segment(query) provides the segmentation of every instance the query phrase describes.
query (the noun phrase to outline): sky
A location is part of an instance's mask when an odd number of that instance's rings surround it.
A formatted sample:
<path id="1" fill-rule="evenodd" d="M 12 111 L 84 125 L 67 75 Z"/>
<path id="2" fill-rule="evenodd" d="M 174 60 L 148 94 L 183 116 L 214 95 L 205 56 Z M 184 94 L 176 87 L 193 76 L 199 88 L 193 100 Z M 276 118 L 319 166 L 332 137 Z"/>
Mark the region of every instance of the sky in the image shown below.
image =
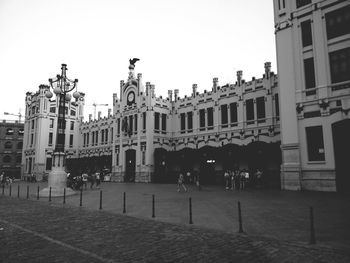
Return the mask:
<path id="1" fill-rule="evenodd" d="M 85 93 L 85 121 L 94 111 L 93 103 L 110 105 L 97 107 L 97 111 L 101 111 L 103 116 L 107 115 L 108 108 L 112 108 L 113 92 L 119 94 L 120 80 L 126 80 L 128 76 L 129 58 L 140 58 L 136 64 L 135 73 L 142 73 L 144 85 L 147 80 L 155 85 L 156 96 L 166 97 L 169 90 L 179 89 L 179 96 L 191 95 L 193 83 L 198 84 L 198 91 L 211 90 L 213 77 L 217 77 L 220 85 L 236 82 L 236 71 L 243 70 L 243 78 L 250 81 L 252 77 L 261 77 L 264 72 L 264 62 L 272 61 L 272 71 L 277 72 L 272 0 L 123 0 L 0 0 L 0 119 L 15 120 L 19 117 L 6 115 L 2 113 L 25 114 L 25 92 L 36 92 L 40 84 L 48 84 L 48 80 L 61 73 L 61 63 L 67 64 L 67 77 L 71 79 L 79 79 L 78 90 Z"/>

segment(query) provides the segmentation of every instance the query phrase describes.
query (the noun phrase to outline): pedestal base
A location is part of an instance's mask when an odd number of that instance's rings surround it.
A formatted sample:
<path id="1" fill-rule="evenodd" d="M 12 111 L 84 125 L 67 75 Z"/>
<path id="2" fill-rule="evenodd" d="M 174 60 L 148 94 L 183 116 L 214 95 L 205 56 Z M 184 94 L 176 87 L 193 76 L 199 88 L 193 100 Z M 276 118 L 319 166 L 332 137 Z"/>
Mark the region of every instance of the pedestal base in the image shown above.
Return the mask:
<path id="1" fill-rule="evenodd" d="M 64 188 L 59 188 L 51 187 L 51 197 L 59 197 L 64 196 Z M 50 187 L 47 187 L 40 191 L 40 196 L 43 197 L 49 197 L 50 193 Z M 68 196 L 76 194 L 77 193 L 70 188 L 66 188 L 66 192 L 65 195 Z"/>

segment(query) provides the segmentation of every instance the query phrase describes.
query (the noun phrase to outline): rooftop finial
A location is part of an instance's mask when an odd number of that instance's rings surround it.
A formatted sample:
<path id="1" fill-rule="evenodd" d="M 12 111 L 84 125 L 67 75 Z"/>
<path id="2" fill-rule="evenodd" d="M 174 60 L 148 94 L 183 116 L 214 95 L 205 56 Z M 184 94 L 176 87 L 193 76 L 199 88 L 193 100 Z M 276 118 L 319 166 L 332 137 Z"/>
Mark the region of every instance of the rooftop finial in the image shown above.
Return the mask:
<path id="1" fill-rule="evenodd" d="M 135 68 L 135 63 L 141 59 L 135 58 L 132 59 L 129 59 L 129 64 L 130 62 L 129 68 L 130 70 Z"/>

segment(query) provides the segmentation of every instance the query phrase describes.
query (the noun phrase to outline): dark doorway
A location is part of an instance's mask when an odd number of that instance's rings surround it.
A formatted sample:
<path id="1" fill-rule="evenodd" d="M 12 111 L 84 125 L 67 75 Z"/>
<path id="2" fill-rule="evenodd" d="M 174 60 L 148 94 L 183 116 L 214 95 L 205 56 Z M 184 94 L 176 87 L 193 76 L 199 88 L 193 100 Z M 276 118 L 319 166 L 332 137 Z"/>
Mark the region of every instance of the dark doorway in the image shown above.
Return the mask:
<path id="1" fill-rule="evenodd" d="M 30 156 L 29 160 L 28 169 L 28 174 L 31 174 L 32 172 L 32 159 Z"/>
<path id="2" fill-rule="evenodd" d="M 206 146 L 200 149 L 200 183 L 204 185 L 210 185 L 223 183 L 220 181 L 222 181 L 220 175 L 216 172 L 215 167 L 216 169 L 216 163 L 218 160 L 218 154 L 216 148 L 207 146 Z"/>
<path id="3" fill-rule="evenodd" d="M 350 183 L 350 178 L 349 174 L 350 166 L 348 151 L 350 148 L 350 119 L 348 119 L 332 124 L 332 131 L 333 137 L 334 151 L 336 174 L 336 187 L 338 192 L 344 193 L 349 191 Z"/>
<path id="4" fill-rule="evenodd" d="M 125 173 L 124 182 L 135 182 L 135 170 L 136 154 L 136 150 L 130 149 L 125 152 L 125 157 L 126 155 L 125 161 L 126 159 L 125 168 L 126 166 Z"/>
<path id="5" fill-rule="evenodd" d="M 154 182 L 159 183 L 164 183 L 170 181 L 168 180 L 167 171 L 168 162 L 167 159 L 167 152 L 165 149 L 161 148 L 156 148 L 154 154 L 154 163 L 155 167 L 154 176 Z"/>

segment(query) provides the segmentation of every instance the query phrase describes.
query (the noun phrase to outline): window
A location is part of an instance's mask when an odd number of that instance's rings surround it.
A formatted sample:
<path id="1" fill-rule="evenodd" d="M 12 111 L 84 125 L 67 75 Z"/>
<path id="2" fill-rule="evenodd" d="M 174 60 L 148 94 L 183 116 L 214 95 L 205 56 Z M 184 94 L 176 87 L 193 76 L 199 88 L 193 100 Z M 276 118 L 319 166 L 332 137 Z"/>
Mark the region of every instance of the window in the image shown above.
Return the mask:
<path id="1" fill-rule="evenodd" d="M 74 121 L 71 121 L 70 124 L 70 130 L 74 130 Z"/>
<path id="2" fill-rule="evenodd" d="M 256 99 L 257 109 L 257 115 L 258 123 L 261 123 L 266 122 L 265 117 L 266 119 L 265 104 L 265 97 L 259 97 Z"/>
<path id="3" fill-rule="evenodd" d="M 308 149 L 308 160 L 311 161 L 324 161 L 325 159 L 324 147 L 323 136 L 322 126 L 314 126 L 312 127 L 306 127 L 307 151 Z"/>
<path id="4" fill-rule="evenodd" d="M 166 114 L 162 114 L 162 122 L 161 120 L 162 124 L 162 131 L 165 132 L 166 132 L 166 118 L 167 118 Z"/>
<path id="5" fill-rule="evenodd" d="M 87 146 L 86 145 L 86 133 L 84 133 L 83 136 L 83 147 Z"/>
<path id="6" fill-rule="evenodd" d="M 154 128 L 155 130 L 159 130 L 159 124 L 160 114 L 157 112 L 155 112 L 155 113 L 154 117 L 155 115 Z"/>
<path id="7" fill-rule="evenodd" d="M 8 142 L 5 142 L 5 149 L 12 149 L 12 143 L 10 141 L 6 141 Z"/>
<path id="8" fill-rule="evenodd" d="M 116 165 L 119 166 L 119 152 L 117 152 L 116 155 Z"/>
<path id="9" fill-rule="evenodd" d="M 105 143 L 108 143 L 108 129 L 105 129 Z"/>
<path id="10" fill-rule="evenodd" d="M 31 143 L 29 144 L 33 145 L 34 138 L 34 134 L 31 134 Z"/>
<path id="11" fill-rule="evenodd" d="M 334 52 L 329 53 L 330 63 L 331 79 L 332 83 L 336 83 L 345 81 L 350 80 L 350 48 L 346 48 L 344 49 L 338 50 Z"/>
<path id="12" fill-rule="evenodd" d="M 73 136 L 71 133 L 69 141 L 69 147 L 73 147 Z"/>
<path id="13" fill-rule="evenodd" d="M 211 128 L 207 128 L 209 129 L 212 129 L 214 124 L 213 121 L 213 108 L 211 107 L 212 108 L 208 108 L 207 111 L 208 117 L 207 115 L 208 122 L 207 126 Z"/>
<path id="14" fill-rule="evenodd" d="M 187 126 L 188 132 L 192 132 L 193 130 L 193 112 L 188 112 L 187 115 Z"/>
<path id="15" fill-rule="evenodd" d="M 253 99 L 250 99 L 246 100 L 246 116 L 247 124 L 253 124 L 254 122 L 254 103 Z"/>
<path id="16" fill-rule="evenodd" d="M 54 119 L 50 119 L 49 122 L 50 120 L 49 128 L 54 128 Z"/>
<path id="17" fill-rule="evenodd" d="M 185 129 L 185 124 L 186 120 L 185 117 L 185 113 L 181 113 L 180 116 L 180 127 L 181 133 L 184 133 L 186 128 Z"/>
<path id="18" fill-rule="evenodd" d="M 200 125 L 200 130 L 204 130 L 205 128 L 205 111 L 206 110 L 202 109 L 200 110 L 199 111 L 199 116 L 200 114 L 199 118 L 200 116 L 199 121 L 200 121 L 199 125 L 200 123 L 199 127 Z"/>
<path id="19" fill-rule="evenodd" d="M 301 26 L 302 42 L 302 46 L 305 47 L 311 45 L 312 45 L 312 35 L 311 24 L 311 20 L 308 20 L 303 22 L 302 21 Z"/>
<path id="20" fill-rule="evenodd" d="M 128 131 L 130 135 L 131 134 L 133 133 L 133 115 L 130 115 L 129 118 L 129 128 L 128 126 L 129 129 Z"/>
<path id="21" fill-rule="evenodd" d="M 46 170 L 51 170 L 52 168 L 52 158 L 46 158 Z"/>
<path id="22" fill-rule="evenodd" d="M 350 33 L 350 5 L 348 5 L 344 7 L 328 13 L 325 15 L 326 19 L 327 38 L 330 39 Z"/>
<path id="23" fill-rule="evenodd" d="M 315 76 L 314 65 L 314 61 L 312 57 L 311 58 L 305 59 L 304 60 L 304 66 L 305 84 L 305 89 L 310 89 L 315 88 Z M 314 91 L 310 91 L 306 92 L 306 95 L 312 95 L 316 93 L 315 89 Z"/>
<path id="24" fill-rule="evenodd" d="M 145 161 L 146 155 L 145 151 L 142 151 L 142 165 L 145 165 Z"/>
<path id="25" fill-rule="evenodd" d="M 55 113 L 56 111 L 56 107 L 50 107 L 50 113 Z"/>
<path id="26" fill-rule="evenodd" d="M 104 130 L 102 130 L 101 133 L 101 144 L 104 144 L 104 140 L 105 138 L 104 134 Z"/>
<path id="27" fill-rule="evenodd" d="M 70 115 L 72 116 L 76 116 L 76 111 L 75 110 L 71 110 Z"/>
<path id="28" fill-rule="evenodd" d="M 22 149 L 23 147 L 23 142 L 18 142 L 17 147 L 17 149 Z"/>
<path id="29" fill-rule="evenodd" d="M 143 121 L 143 130 L 146 130 L 146 112 L 144 112 L 142 113 Z"/>
<path id="30" fill-rule="evenodd" d="M 12 128 L 8 128 L 6 131 L 6 135 L 13 135 L 14 134 L 14 130 Z"/>
<path id="31" fill-rule="evenodd" d="M 134 128 L 136 134 L 137 132 L 137 128 L 138 130 L 137 124 L 138 120 L 138 116 L 136 113 L 134 116 Z"/>
<path id="32" fill-rule="evenodd" d="M 278 94 L 275 94 L 275 111 L 277 119 L 279 119 L 279 99 Z"/>
<path id="33" fill-rule="evenodd" d="M 98 142 L 98 131 L 96 131 L 95 134 L 95 143 L 97 146 Z"/>
<path id="34" fill-rule="evenodd" d="M 93 130 L 92 135 L 92 145 L 96 144 L 95 143 L 95 133 Z"/>
<path id="35" fill-rule="evenodd" d="M 22 155 L 17 155 L 16 158 L 16 163 L 21 163 L 22 157 Z"/>
<path id="36" fill-rule="evenodd" d="M 227 105 L 225 104 L 226 105 L 221 105 L 221 124 L 224 126 L 222 127 L 227 127 L 228 120 L 228 116 Z"/>
<path id="37" fill-rule="evenodd" d="M 236 123 L 238 122 L 237 113 L 237 103 L 231 103 L 230 106 L 230 122 L 232 123 Z"/>
<path id="38" fill-rule="evenodd" d="M 306 5 L 311 3 L 311 0 L 296 0 L 296 7 L 299 8 Z"/>
<path id="39" fill-rule="evenodd" d="M 6 163 L 10 163 L 11 161 L 11 157 L 8 155 L 7 155 L 3 157 L 3 162 Z"/>
<path id="40" fill-rule="evenodd" d="M 120 134 L 120 118 L 118 118 L 117 121 L 117 136 L 121 135 Z"/>
<path id="41" fill-rule="evenodd" d="M 33 119 L 31 123 L 32 124 L 31 127 L 31 129 L 34 129 L 35 123 Z"/>
<path id="42" fill-rule="evenodd" d="M 89 143 L 89 133 L 87 133 L 87 137 L 86 144 L 88 147 Z"/>

